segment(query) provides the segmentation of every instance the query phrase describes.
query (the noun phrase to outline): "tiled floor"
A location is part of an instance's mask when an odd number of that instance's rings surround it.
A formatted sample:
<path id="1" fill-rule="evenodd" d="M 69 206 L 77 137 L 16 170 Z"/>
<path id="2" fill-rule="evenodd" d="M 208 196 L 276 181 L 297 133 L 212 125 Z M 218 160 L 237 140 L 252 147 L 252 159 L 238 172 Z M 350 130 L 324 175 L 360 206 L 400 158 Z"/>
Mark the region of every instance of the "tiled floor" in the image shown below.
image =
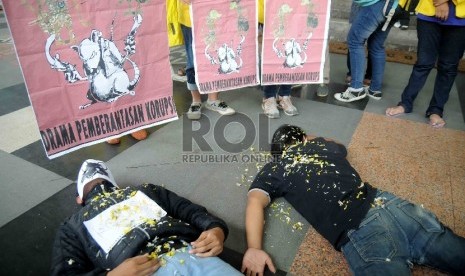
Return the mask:
<path id="1" fill-rule="evenodd" d="M 57 224 L 78 208 L 74 203 L 75 190 L 73 182 L 82 161 L 90 157 L 107 161 L 115 176 L 123 186 L 146 182 L 163 184 L 178 193 L 204 205 L 229 223 L 231 234 L 226 244 L 227 250 L 223 257 L 235 266 L 240 266 L 241 254 L 245 248 L 244 225 L 243 219 L 247 189 L 257 165 L 249 162 L 229 163 L 187 163 L 182 161 L 184 128 L 210 122 L 213 126 L 221 117 L 206 111 L 198 124 L 183 119 L 149 130 L 151 134 L 147 140 L 138 143 L 130 137 L 124 137 L 121 145 L 115 146 L 104 144 L 95 145 L 52 160 L 46 158 L 40 142 L 26 91 L 2 13 L 0 13 L 0 132 L 0 191 L 2 195 L 0 219 L 0 275 L 48 275 L 51 246 Z M 385 108 L 396 104 L 410 73 L 411 66 L 391 63 L 387 63 L 382 101 L 366 100 L 353 103 L 338 103 L 333 100 L 332 94 L 344 90 L 345 56 L 331 54 L 331 95 L 322 99 L 316 96 L 314 85 L 293 90 L 294 101 L 300 112 L 300 116 L 260 121 L 261 92 L 256 87 L 223 93 L 221 97 L 243 115 L 236 115 L 236 124 L 226 127 L 226 137 L 238 142 L 245 131 L 239 124 L 248 118 L 257 126 L 264 122 L 270 133 L 282 123 L 292 123 L 302 126 L 310 133 L 329 137 L 340 141 L 349 147 L 349 158 L 365 180 L 378 187 L 394 192 L 403 197 L 419 203 L 434 211 L 440 219 L 461 235 L 465 235 L 465 198 L 462 192 L 465 187 L 465 84 L 465 74 L 459 74 L 446 107 L 446 129 L 433 129 L 427 125 L 423 113 L 432 91 L 434 73 L 430 76 L 426 85 L 416 102 L 414 113 L 391 119 L 383 115 Z M 279 210 L 268 209 L 265 247 L 281 270 L 279 274 L 310 275 L 346 275 L 350 272 L 341 254 L 335 251 L 306 223 L 301 230 L 295 230 L 283 221 Z M 180 115 L 188 109 L 190 97 L 183 82 L 174 81 L 174 98 Z M 172 48 L 171 60 L 175 71 L 184 65 L 183 47 Z M 414 275 L 434 275 L 438 273 L 425 269 L 416 269 Z M 303 221 L 295 211 L 291 210 L 291 221 Z M 216 141 L 210 131 L 205 138 L 211 145 Z M 254 149 L 247 149 L 237 156 L 254 153 Z M 215 146 L 213 154 L 222 154 L 222 150 Z M 287 211 L 286 201 L 277 201 Z M 258 149 L 258 136 L 252 148 Z M 198 147 L 194 146 L 194 152 L 199 153 Z"/>

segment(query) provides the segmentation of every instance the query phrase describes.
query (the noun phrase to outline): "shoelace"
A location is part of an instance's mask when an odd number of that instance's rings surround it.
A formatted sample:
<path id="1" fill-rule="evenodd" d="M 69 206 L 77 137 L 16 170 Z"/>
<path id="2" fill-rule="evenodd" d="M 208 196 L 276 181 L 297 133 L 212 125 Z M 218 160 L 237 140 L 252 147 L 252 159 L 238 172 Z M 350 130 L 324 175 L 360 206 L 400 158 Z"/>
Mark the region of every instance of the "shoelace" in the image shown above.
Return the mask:
<path id="1" fill-rule="evenodd" d="M 343 94 L 342 92 L 342 97 L 347 98 L 348 98 L 352 95 L 350 90 L 349 89 L 348 87 L 345 92 L 344 90 Z"/>
<path id="2" fill-rule="evenodd" d="M 192 112 L 196 112 L 196 111 L 200 110 L 200 105 L 192 105 L 191 108 Z"/>
<path id="3" fill-rule="evenodd" d="M 228 108 L 228 105 L 223 101 L 219 103 L 218 106 L 218 107 L 223 108 Z"/>
<path id="4" fill-rule="evenodd" d="M 284 109 L 292 108 L 293 106 L 291 102 L 289 97 L 282 97 L 281 102 L 280 100 L 280 104 L 283 108 Z"/>
<path id="5" fill-rule="evenodd" d="M 274 98 L 269 98 L 271 99 L 268 99 L 264 101 L 265 109 L 266 109 L 270 108 L 274 106 L 276 102 L 276 101 L 272 99 Z"/>

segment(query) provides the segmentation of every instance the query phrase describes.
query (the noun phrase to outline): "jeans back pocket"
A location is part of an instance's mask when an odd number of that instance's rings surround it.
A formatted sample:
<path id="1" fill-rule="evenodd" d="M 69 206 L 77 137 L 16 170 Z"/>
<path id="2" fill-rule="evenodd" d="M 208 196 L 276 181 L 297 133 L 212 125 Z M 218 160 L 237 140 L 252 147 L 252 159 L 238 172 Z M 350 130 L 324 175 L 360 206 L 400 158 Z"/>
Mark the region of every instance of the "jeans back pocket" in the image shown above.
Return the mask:
<path id="1" fill-rule="evenodd" d="M 403 212 L 409 217 L 421 225 L 424 230 L 431 233 L 436 232 L 442 232 L 443 228 L 441 224 L 435 215 L 429 211 L 424 208 L 410 202 L 405 201 L 399 205 L 399 209 Z"/>
<path id="2" fill-rule="evenodd" d="M 375 213 L 363 220 L 358 229 L 349 231 L 347 235 L 360 256 L 365 262 L 376 261 L 385 261 L 391 259 L 397 251 L 396 246 L 388 227 L 386 223 L 383 219 L 380 213 Z"/>

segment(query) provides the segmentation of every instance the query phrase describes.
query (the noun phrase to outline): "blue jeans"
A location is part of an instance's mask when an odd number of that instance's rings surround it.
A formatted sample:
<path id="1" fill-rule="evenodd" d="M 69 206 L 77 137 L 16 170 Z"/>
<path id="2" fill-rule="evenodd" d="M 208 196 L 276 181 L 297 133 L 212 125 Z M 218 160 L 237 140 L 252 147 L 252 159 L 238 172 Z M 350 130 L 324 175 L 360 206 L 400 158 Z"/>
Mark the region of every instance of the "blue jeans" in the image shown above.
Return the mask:
<path id="1" fill-rule="evenodd" d="M 162 260 L 160 261 L 166 263 L 160 267 L 153 275 L 156 276 L 187 276 L 191 275 L 214 276 L 220 275 L 231 276 L 242 276 L 244 275 L 222 260 L 218 257 L 198 257 L 187 252 L 191 247 L 177 249 L 176 252 L 173 256 L 161 255 Z"/>
<path id="2" fill-rule="evenodd" d="M 385 31 L 381 31 L 386 19 L 383 12 L 385 0 L 381 0 L 371 6 L 361 7 L 354 20 L 348 34 L 347 41 L 349 49 L 350 59 L 350 70 L 352 78 L 350 87 L 358 89 L 363 87 L 363 80 L 365 72 L 365 42 L 367 42 L 368 51 L 372 62 L 372 75 L 370 89 L 373 91 L 381 91 L 383 77 L 385 64 L 385 52 L 384 43 L 392 25 L 391 23 Z M 388 10 L 392 7 L 392 0 L 388 6 Z"/>
<path id="3" fill-rule="evenodd" d="M 186 62 L 186 69 L 187 87 L 190 91 L 194 90 L 198 90 L 195 79 L 194 60 L 193 54 L 192 43 L 193 42 L 192 35 L 192 28 L 182 25 L 181 26 L 181 30 L 183 35 L 185 48 L 186 52 L 187 61 Z"/>
<path id="4" fill-rule="evenodd" d="M 377 198 L 383 198 L 381 204 L 371 208 L 357 229 L 348 231 L 349 241 L 342 247 L 342 251 L 354 275 L 409 275 L 412 264 L 417 264 L 432 267 L 453 274 L 463 274 L 465 270 L 465 238 L 458 236 L 440 222 L 435 215 L 421 207 L 387 192 L 378 191 Z"/>
<path id="5" fill-rule="evenodd" d="M 426 113 L 427 118 L 432 114 L 437 114 L 442 117 L 444 108 L 447 101 L 456 76 L 459 62 L 465 50 L 465 26 L 446 26 L 423 20 L 417 20 L 417 30 L 418 40 L 417 61 L 412 70 L 409 81 L 402 94 L 400 105 L 404 107 L 406 113 L 412 112 L 413 107 L 413 103 L 419 92 L 423 87 L 430 72 L 434 67 L 437 60 L 437 75 L 435 81 L 433 95 Z"/>
<path id="6" fill-rule="evenodd" d="M 265 99 L 273 97 L 276 97 L 277 93 L 280 96 L 288 96 L 291 94 L 291 90 L 292 86 L 290 85 L 265 85 L 267 86 L 263 86 L 264 97 Z"/>

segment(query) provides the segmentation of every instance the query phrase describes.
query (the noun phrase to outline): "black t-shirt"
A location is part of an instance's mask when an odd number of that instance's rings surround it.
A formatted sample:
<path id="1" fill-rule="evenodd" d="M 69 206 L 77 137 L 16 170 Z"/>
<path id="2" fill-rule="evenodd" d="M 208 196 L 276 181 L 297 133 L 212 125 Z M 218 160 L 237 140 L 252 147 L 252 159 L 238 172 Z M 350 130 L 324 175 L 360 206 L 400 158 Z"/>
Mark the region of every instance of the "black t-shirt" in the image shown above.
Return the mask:
<path id="1" fill-rule="evenodd" d="M 280 197 L 284 197 L 314 228 L 338 250 L 347 242 L 347 231 L 357 227 L 366 214 L 376 194 L 376 189 L 367 183 L 363 183 L 359 175 L 346 159 L 347 151 L 343 145 L 326 141 L 322 138 L 318 138 L 291 147 L 282 155 L 280 159 L 265 165 L 256 177 L 250 188 L 263 190 L 270 196 L 270 200 Z"/>

